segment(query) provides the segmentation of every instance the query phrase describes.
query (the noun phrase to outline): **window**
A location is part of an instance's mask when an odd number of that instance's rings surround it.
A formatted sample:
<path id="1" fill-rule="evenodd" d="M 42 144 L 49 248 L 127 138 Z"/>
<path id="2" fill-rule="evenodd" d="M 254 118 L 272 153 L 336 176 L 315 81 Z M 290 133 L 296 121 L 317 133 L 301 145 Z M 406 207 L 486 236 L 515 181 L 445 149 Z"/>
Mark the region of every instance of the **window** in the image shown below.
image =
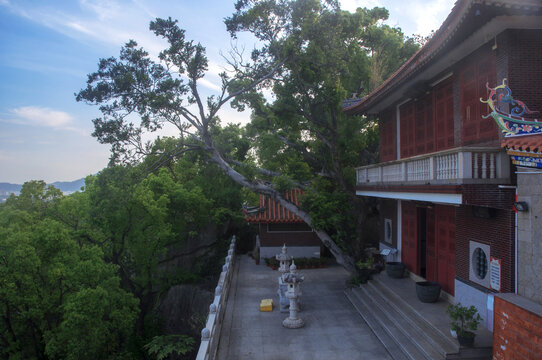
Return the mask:
<path id="1" fill-rule="evenodd" d="M 387 243 L 392 244 L 392 220 L 390 219 L 384 219 L 384 241 Z"/>
<path id="2" fill-rule="evenodd" d="M 488 269 L 488 263 L 486 253 L 479 247 L 474 250 L 473 257 L 473 262 L 474 272 L 476 276 L 480 279 L 485 279 Z"/>

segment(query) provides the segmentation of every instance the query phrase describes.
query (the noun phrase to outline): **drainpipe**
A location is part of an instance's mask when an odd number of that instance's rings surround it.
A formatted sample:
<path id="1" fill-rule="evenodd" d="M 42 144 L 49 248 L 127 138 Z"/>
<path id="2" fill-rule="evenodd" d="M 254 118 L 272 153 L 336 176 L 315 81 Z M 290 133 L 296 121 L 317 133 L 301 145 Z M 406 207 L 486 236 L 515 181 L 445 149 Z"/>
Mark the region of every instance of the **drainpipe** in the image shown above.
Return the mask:
<path id="1" fill-rule="evenodd" d="M 515 211 L 514 222 L 514 249 L 515 253 L 514 256 L 514 293 L 517 294 L 518 292 L 518 216 L 517 211 Z M 515 193 L 515 199 L 517 202 L 517 186 L 507 185 L 498 185 L 498 189 L 514 189 Z"/>

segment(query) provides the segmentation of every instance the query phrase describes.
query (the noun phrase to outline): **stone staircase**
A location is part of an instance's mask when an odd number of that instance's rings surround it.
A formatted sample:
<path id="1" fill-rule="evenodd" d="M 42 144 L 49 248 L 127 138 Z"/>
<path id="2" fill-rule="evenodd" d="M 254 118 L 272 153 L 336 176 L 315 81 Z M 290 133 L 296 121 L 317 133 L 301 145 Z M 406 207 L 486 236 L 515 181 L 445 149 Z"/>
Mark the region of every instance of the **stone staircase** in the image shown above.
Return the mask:
<path id="1" fill-rule="evenodd" d="M 492 348 L 486 344 L 471 348 L 460 348 L 457 342 L 449 333 L 444 330 L 448 326 L 446 320 L 444 326 L 435 326 L 435 322 L 442 322 L 443 314 L 446 304 L 442 302 L 438 304 L 427 304 L 427 312 L 420 312 L 420 304 L 416 304 L 417 310 L 408 303 L 413 300 L 410 293 L 405 292 L 405 285 L 409 285 L 414 282 L 409 279 L 393 279 L 394 283 L 390 283 L 385 274 L 375 275 L 367 284 L 345 290 L 345 295 L 385 347 L 394 360 L 408 360 L 481 359 L 491 359 L 492 353 Z M 398 283 L 401 291 L 406 293 L 401 294 L 397 289 Z"/>

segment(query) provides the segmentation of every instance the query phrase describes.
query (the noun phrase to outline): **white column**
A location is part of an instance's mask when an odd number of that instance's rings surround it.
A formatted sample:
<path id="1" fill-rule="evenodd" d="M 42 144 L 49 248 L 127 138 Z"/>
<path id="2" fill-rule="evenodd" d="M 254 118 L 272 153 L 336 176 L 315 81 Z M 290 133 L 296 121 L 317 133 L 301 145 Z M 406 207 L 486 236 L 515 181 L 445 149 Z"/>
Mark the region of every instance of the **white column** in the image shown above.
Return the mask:
<path id="1" fill-rule="evenodd" d="M 402 260 L 402 250 L 401 252 L 402 246 L 401 247 L 402 242 L 402 214 L 401 207 L 402 203 L 401 200 L 397 200 L 397 251 L 398 249 L 397 257 L 397 261 L 401 262 Z"/>
<path id="2" fill-rule="evenodd" d="M 473 173 L 473 178 L 476 179 L 478 178 L 478 153 L 473 153 L 474 161 L 473 169 L 474 175 Z"/>
<path id="3" fill-rule="evenodd" d="M 482 178 L 485 179 L 487 178 L 487 167 L 486 162 L 487 158 L 487 154 L 485 153 L 486 152 L 482 153 L 482 162 L 481 166 L 482 172 Z"/>

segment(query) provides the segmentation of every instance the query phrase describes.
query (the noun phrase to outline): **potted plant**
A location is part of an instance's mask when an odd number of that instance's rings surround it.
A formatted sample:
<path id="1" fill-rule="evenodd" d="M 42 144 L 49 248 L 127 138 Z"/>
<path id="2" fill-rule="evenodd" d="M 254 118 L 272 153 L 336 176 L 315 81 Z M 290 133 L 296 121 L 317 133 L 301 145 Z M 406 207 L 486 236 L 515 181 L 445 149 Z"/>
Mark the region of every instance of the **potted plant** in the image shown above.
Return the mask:
<path id="1" fill-rule="evenodd" d="M 386 262 L 386 273 L 387 273 L 389 277 L 396 278 L 403 278 L 404 276 L 405 268 L 406 268 L 404 263 L 400 262 Z"/>
<path id="2" fill-rule="evenodd" d="M 430 281 L 421 281 L 416 283 L 416 292 L 418 299 L 422 302 L 427 303 L 431 303 L 436 302 L 439 298 L 441 289 L 441 285 L 439 283 Z"/>
<path id="3" fill-rule="evenodd" d="M 369 257 L 364 261 L 361 260 L 356 263 L 356 265 L 358 269 L 358 273 L 360 280 L 361 283 L 366 283 L 369 279 L 373 271 L 374 258 L 373 257 Z"/>
<path id="4" fill-rule="evenodd" d="M 451 330 L 456 332 L 458 341 L 461 346 L 473 346 L 475 337 L 474 331 L 476 331 L 482 319 L 475 307 L 471 305 L 470 307 L 462 306 L 460 302 L 449 306 L 446 311 L 450 318 L 451 322 Z"/>

